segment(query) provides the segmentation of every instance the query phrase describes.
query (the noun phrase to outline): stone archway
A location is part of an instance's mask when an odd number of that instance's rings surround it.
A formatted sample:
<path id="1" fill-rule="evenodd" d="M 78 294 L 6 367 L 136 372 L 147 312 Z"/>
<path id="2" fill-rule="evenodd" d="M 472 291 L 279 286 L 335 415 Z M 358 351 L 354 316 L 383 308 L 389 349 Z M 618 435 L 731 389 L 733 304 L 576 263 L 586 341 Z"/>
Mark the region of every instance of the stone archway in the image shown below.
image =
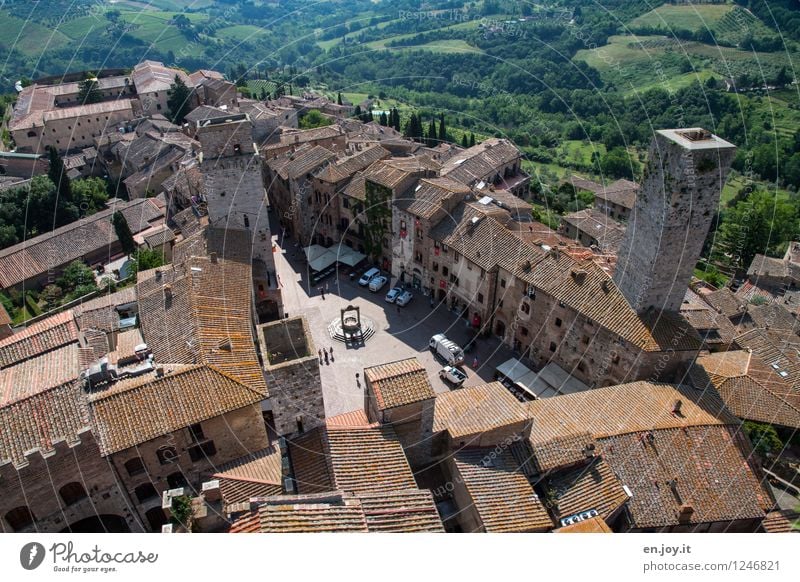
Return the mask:
<path id="1" fill-rule="evenodd" d="M 125 519 L 119 515 L 109 514 L 102 514 L 85 518 L 71 524 L 68 527 L 63 529 L 60 533 L 129 533 L 130 529 Z"/>

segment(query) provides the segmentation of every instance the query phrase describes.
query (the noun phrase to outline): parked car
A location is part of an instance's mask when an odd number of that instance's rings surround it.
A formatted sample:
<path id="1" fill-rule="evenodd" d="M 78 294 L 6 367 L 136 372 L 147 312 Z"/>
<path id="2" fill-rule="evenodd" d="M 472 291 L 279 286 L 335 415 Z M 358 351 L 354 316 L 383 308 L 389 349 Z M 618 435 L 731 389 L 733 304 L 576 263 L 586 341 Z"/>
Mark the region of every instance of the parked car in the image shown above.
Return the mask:
<path id="1" fill-rule="evenodd" d="M 359 285 L 363 286 L 367 286 L 372 280 L 374 278 L 380 274 L 380 270 L 376 268 L 371 268 L 365 272 L 358 281 Z"/>
<path id="2" fill-rule="evenodd" d="M 401 306 L 401 307 L 407 305 L 411 300 L 413 298 L 413 294 L 409 291 L 405 290 L 399 295 L 395 301 L 395 304 Z"/>
<path id="3" fill-rule="evenodd" d="M 451 366 L 457 366 L 464 363 L 464 354 L 462 349 L 454 342 L 446 338 L 444 334 L 436 334 L 430 339 L 429 348 L 434 354 L 439 356 L 445 363 Z"/>
<path id="4" fill-rule="evenodd" d="M 448 382 L 454 386 L 457 387 L 461 386 L 467 378 L 467 375 L 459 369 L 453 366 L 445 366 L 439 373 L 440 378 Z"/>
<path id="5" fill-rule="evenodd" d="M 388 277 L 381 275 L 372 278 L 369 284 L 369 290 L 373 292 L 377 292 L 381 290 L 388 282 Z"/>
<path id="6" fill-rule="evenodd" d="M 403 292 L 403 289 L 399 287 L 395 287 L 390 290 L 385 297 L 385 301 L 388 303 L 394 303 L 397 299 Z"/>

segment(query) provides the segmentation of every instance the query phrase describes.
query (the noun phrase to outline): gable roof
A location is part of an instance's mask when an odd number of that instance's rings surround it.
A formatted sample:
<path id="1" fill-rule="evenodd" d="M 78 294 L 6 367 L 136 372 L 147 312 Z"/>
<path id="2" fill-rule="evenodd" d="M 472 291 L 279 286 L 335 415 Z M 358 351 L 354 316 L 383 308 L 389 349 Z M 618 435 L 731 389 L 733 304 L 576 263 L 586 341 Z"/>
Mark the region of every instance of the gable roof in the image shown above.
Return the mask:
<path id="1" fill-rule="evenodd" d="M 478 515 L 486 533 L 546 531 L 553 527 L 553 523 L 547 511 L 525 476 L 519 471 L 519 467 L 507 447 L 498 454 L 495 448 L 462 449 L 453 455 L 452 461 L 459 478 L 469 494 L 472 507 Z"/>
<path id="2" fill-rule="evenodd" d="M 505 165 L 521 157 L 521 153 L 508 139 L 490 138 L 452 157 L 445 162 L 439 175 L 448 177 L 465 184 L 471 184 L 489 176 L 493 172 Z"/>
<path id="3" fill-rule="evenodd" d="M 137 285 L 140 321 L 144 339 L 152 351 L 156 362 L 182 364 L 205 363 L 225 373 L 267 397 L 267 389 L 255 349 L 251 321 L 251 289 L 240 282 L 250 280 L 250 266 L 239 262 L 201 257 L 193 257 L 184 263 L 158 268 L 153 276 L 143 278 Z"/>
<path id="4" fill-rule="evenodd" d="M 153 375 L 118 381 L 110 387 L 89 396 L 89 405 L 101 451 L 104 456 L 132 447 L 177 430 L 241 408 L 259 403 L 265 397 L 262 393 L 247 386 L 212 366 L 182 366 L 163 376 Z"/>
<path id="5" fill-rule="evenodd" d="M 768 366 L 756 355 L 747 350 L 721 352 L 699 356 L 689 372 L 689 377 L 694 385 L 700 389 L 713 388 L 718 392 L 727 407 L 739 418 L 800 429 L 800 391 L 793 389 L 792 384 L 781 377 L 777 371 Z"/>
<path id="6" fill-rule="evenodd" d="M 617 511 L 629 498 L 622 484 L 601 456 L 597 456 L 589 462 L 565 471 L 558 472 L 547 479 L 547 487 L 552 491 L 556 502 L 555 512 L 559 519 L 591 510 L 596 510 L 601 518 L 606 520 L 612 517 Z"/>
<path id="7" fill-rule="evenodd" d="M 471 439 L 493 429 L 512 424 L 523 424 L 527 422 L 527 416 L 521 403 L 498 381 L 487 384 L 437 394 L 434 411 L 433 433 L 447 430 L 452 439 Z"/>
<path id="8" fill-rule="evenodd" d="M 374 392 L 379 410 L 401 406 L 432 398 L 436 396 L 428 378 L 427 369 L 414 357 L 403 360 L 382 364 L 364 369 L 364 375 Z"/>
<path id="9" fill-rule="evenodd" d="M 12 461 L 16 466 L 25 462 L 25 454 L 34 449 L 45 451 L 51 450 L 54 443 L 60 440 L 74 442 L 79 439 L 79 435 L 89 424 L 85 399 L 77 379 L 83 358 L 77 343 L 71 343 L 0 371 L 0 465 Z"/>
<path id="10" fill-rule="evenodd" d="M 0 341 L 0 368 L 11 366 L 19 363 L 25 360 L 55 349 L 78 340 L 78 330 L 72 310 L 68 310 L 36 322 L 16 333 Z"/>
<path id="11" fill-rule="evenodd" d="M 696 426 L 656 430 L 652 443 L 644 441 L 635 433 L 623 434 L 603 439 L 604 459 L 633 494 L 627 503 L 631 528 L 658 528 L 712 522 L 722 522 L 762 518 L 774 503 L 757 476 L 748 453 L 750 449 L 746 438 L 738 426 Z M 689 506 L 692 511 L 681 520 L 680 512 L 682 506 Z"/>

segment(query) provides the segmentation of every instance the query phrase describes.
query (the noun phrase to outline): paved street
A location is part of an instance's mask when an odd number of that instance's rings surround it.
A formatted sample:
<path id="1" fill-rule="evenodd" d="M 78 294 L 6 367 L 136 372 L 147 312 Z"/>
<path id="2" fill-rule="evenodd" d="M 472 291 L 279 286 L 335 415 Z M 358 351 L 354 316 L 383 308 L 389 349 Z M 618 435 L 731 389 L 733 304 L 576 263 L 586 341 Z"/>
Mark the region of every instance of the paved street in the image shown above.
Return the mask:
<path id="1" fill-rule="evenodd" d="M 335 361 L 328 365 L 322 364 L 321 375 L 327 416 L 333 416 L 363 407 L 363 380 L 360 389 L 356 382 L 356 372 L 363 376 L 363 369 L 373 365 L 416 356 L 429 371 L 431 382 L 437 392 L 450 389 L 437 375 L 443 364 L 438 362 L 427 348 L 430 337 L 436 333 L 444 332 L 449 338 L 464 346 L 471 335 L 464 319 L 460 319 L 441 304 L 432 310 L 427 298 L 417 293 L 409 305 L 399 308 L 384 301 L 384 296 L 391 287 L 388 283 L 379 293 L 372 293 L 349 279 L 349 275 L 343 272 L 329 277 L 321 284 L 328 286 L 324 301 L 315 287 L 309 295 L 306 269 L 301 249 L 292 238 L 283 240 L 278 236 L 279 251 L 276 255 L 276 267 L 282 285 L 284 308 L 289 316 L 303 315 L 308 320 L 317 349 L 324 347 L 333 347 Z M 331 339 L 327 327 L 333 319 L 340 317 L 340 310 L 350 304 L 361 307 L 361 315 L 375 321 L 376 334 L 363 346 L 349 349 L 342 343 Z M 511 351 L 495 338 L 478 340 L 477 348 L 466 355 L 466 364 L 463 368 L 468 376 L 465 387 L 491 381 L 496 366 L 512 356 Z M 475 356 L 479 364 L 477 371 L 471 368 Z"/>

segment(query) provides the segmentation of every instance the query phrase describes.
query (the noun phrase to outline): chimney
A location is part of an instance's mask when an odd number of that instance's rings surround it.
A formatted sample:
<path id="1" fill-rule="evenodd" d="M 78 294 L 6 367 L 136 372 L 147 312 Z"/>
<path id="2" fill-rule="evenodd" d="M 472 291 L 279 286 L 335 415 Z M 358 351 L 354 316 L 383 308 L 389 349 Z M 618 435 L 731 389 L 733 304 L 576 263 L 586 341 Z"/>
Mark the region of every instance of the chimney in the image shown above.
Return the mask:
<path id="1" fill-rule="evenodd" d="M 679 508 L 678 520 L 680 524 L 690 524 L 692 516 L 694 511 L 693 506 L 686 504 L 682 504 Z"/>
<path id="2" fill-rule="evenodd" d="M 681 413 L 682 404 L 682 400 L 678 399 L 673 403 L 672 411 L 671 411 L 674 416 L 680 415 Z"/>
<path id="3" fill-rule="evenodd" d="M 163 272 L 160 270 L 156 270 L 155 273 L 155 277 L 156 281 L 161 281 L 163 277 Z"/>
<path id="4" fill-rule="evenodd" d="M 610 284 L 609 280 L 606 279 L 601 282 L 601 289 L 607 294 L 610 290 Z"/>
<path id="5" fill-rule="evenodd" d="M 585 281 L 587 274 L 586 270 L 580 269 L 573 269 L 571 274 L 576 283 L 581 284 Z"/>
<path id="6" fill-rule="evenodd" d="M 163 287 L 163 291 L 165 300 L 169 300 L 172 299 L 172 288 L 170 284 L 165 284 Z"/>

